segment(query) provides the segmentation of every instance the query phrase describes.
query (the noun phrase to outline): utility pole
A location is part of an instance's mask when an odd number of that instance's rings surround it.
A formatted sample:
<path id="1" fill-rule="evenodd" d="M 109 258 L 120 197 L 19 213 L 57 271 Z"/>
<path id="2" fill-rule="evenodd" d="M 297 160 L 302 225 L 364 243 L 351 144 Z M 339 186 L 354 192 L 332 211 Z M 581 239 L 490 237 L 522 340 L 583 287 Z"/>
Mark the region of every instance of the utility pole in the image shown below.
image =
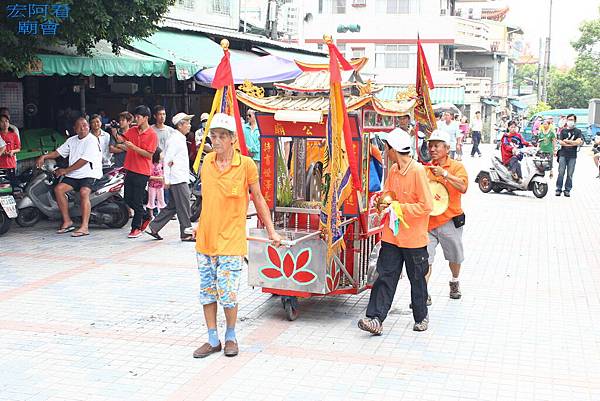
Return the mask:
<path id="1" fill-rule="evenodd" d="M 539 38 L 538 57 L 537 82 L 537 102 L 539 103 L 542 98 L 543 87 L 542 89 L 543 82 L 542 77 L 543 71 L 545 71 L 545 67 L 542 60 L 542 39 L 541 37 Z"/>
<path id="2" fill-rule="evenodd" d="M 278 7 L 279 5 L 277 0 L 270 0 L 268 3 L 267 16 L 267 20 L 266 29 L 268 37 L 274 40 L 278 40 L 277 27 L 277 21 Z"/>
<path id="3" fill-rule="evenodd" d="M 544 82 L 543 88 L 544 88 L 543 92 L 542 101 L 547 102 L 548 83 L 549 79 L 550 65 L 550 52 L 552 28 L 552 5 L 553 1 L 550 0 L 549 11 L 549 26 L 548 37 L 546 38 L 545 59 Z"/>

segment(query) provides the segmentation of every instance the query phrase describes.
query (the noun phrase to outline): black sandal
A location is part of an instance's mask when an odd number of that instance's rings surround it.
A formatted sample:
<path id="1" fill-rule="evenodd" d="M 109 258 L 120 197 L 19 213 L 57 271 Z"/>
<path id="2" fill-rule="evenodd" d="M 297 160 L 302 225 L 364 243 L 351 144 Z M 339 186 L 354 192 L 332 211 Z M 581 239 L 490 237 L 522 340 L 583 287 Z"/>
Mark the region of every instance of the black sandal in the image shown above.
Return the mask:
<path id="1" fill-rule="evenodd" d="M 155 233 L 151 231 L 148 230 L 144 232 L 157 240 L 163 240 L 163 236 L 162 238 L 158 233 Z"/>
<path id="2" fill-rule="evenodd" d="M 195 238 L 194 237 L 190 235 L 190 236 L 185 237 L 181 238 L 181 241 L 184 242 L 195 242 Z"/>

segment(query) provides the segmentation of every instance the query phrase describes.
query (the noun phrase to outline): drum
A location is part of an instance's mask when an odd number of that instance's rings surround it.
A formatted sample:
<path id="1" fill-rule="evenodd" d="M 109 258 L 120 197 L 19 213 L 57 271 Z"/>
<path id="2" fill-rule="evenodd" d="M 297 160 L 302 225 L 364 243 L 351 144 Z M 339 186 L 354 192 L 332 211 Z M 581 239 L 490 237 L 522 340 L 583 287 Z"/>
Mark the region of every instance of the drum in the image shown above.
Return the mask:
<path id="1" fill-rule="evenodd" d="M 447 210 L 449 203 L 449 194 L 447 188 L 441 183 L 437 181 L 428 181 L 430 191 L 433 197 L 433 206 L 431 211 L 430 216 L 438 216 L 442 214 Z"/>

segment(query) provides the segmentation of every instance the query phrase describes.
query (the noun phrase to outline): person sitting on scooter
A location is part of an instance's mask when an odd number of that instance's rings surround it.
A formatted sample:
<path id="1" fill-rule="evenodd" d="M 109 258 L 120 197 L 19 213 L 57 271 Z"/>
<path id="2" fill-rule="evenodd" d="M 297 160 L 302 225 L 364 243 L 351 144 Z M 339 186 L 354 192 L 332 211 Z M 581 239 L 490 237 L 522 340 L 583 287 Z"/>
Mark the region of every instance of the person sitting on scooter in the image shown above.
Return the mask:
<path id="1" fill-rule="evenodd" d="M 507 166 L 512 175 L 512 176 L 515 181 L 519 181 L 522 177 L 520 161 L 522 156 L 517 150 L 526 146 L 531 146 L 518 132 L 518 126 L 515 120 L 509 122 L 508 127 L 508 132 L 504 134 L 501 140 L 501 149 L 502 161 L 505 166 Z"/>
<path id="2" fill-rule="evenodd" d="M 74 124 L 74 130 L 77 135 L 72 136 L 66 140 L 64 144 L 51 153 L 39 157 L 36 161 L 37 168 L 41 168 L 46 159 L 55 159 L 61 156 L 69 159 L 69 166 L 65 168 L 60 168 L 54 171 L 55 176 L 64 178 L 54 189 L 55 195 L 62 217 L 62 224 L 57 231 L 57 235 L 73 231 L 71 237 L 80 237 L 90 235 L 88 226 L 91 212 L 90 194 L 95 181 L 102 177 L 102 153 L 98 140 L 94 135 L 90 135 L 90 127 L 85 117 L 79 117 Z M 69 215 L 68 199 L 66 193 L 73 190 L 79 191 L 82 223 L 77 231 Z"/>

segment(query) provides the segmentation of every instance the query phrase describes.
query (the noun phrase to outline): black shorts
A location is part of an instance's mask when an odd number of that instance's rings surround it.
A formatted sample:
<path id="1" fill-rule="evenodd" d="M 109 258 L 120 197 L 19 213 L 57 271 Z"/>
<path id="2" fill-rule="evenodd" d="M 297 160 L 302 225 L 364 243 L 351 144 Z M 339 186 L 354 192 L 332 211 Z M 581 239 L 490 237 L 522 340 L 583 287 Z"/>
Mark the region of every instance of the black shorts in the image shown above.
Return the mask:
<path id="1" fill-rule="evenodd" d="M 84 178 L 78 179 L 67 177 L 63 177 L 62 181 L 61 182 L 66 184 L 70 186 L 76 191 L 78 192 L 83 187 L 87 187 L 91 189 L 97 180 L 93 178 Z"/>

